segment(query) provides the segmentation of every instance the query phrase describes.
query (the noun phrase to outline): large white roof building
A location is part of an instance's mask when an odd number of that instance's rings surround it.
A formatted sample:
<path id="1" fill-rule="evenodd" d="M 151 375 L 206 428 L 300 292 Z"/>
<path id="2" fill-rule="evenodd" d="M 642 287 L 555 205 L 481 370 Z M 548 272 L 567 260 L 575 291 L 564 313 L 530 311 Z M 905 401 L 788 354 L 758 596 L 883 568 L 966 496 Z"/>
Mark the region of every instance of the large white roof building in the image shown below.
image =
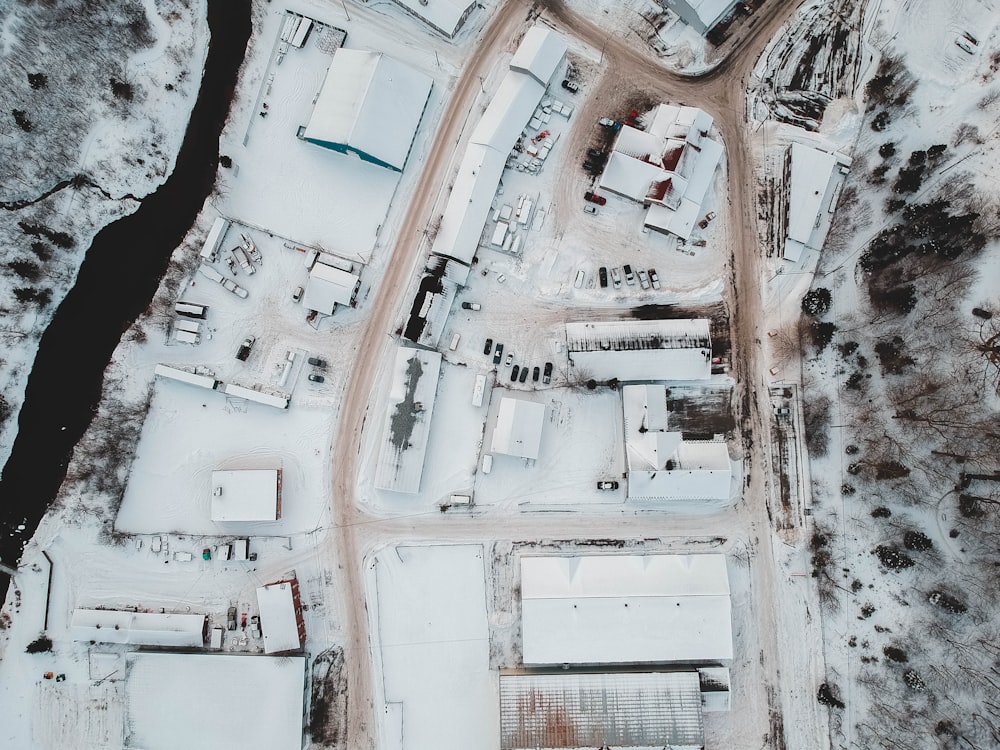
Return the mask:
<path id="1" fill-rule="evenodd" d="M 816 229 L 836 159 L 834 155 L 797 143 L 792 143 L 789 149 L 787 231 L 783 255 L 786 260 L 797 262 L 807 248 L 817 249 L 822 243 L 823 235 Z"/>
<path id="2" fill-rule="evenodd" d="M 663 0 L 666 6 L 677 13 L 679 17 L 701 34 L 705 34 L 731 13 L 739 0 Z"/>
<path id="3" fill-rule="evenodd" d="M 335 52 L 309 122 L 301 136 L 310 142 L 338 152 L 356 155 L 365 161 L 402 172 L 434 82 L 430 77 L 380 53 L 341 48 Z"/>
<path id="4" fill-rule="evenodd" d="M 125 644 L 137 646 L 150 646 L 180 648 L 200 648 L 204 646 L 207 624 L 206 615 L 154 613 L 100 609 L 75 609 L 72 615 L 70 629 L 73 640 Z"/>
<path id="5" fill-rule="evenodd" d="M 608 555 L 521 557 L 521 581 L 523 658 L 525 665 L 683 663 L 727 663 L 733 657 L 730 593 L 725 556 L 720 554 L 688 555 Z"/>
<path id="6" fill-rule="evenodd" d="M 414 494 L 419 491 L 441 365 L 441 354 L 399 345 L 394 364 L 375 478 L 375 486 L 379 489 Z"/>
<path id="7" fill-rule="evenodd" d="M 437 31 L 451 39 L 455 36 L 478 3 L 474 0 L 393 0 L 411 14 L 429 25 Z"/>
<path id="8" fill-rule="evenodd" d="M 572 322 L 566 324 L 567 347 L 572 364 L 588 377 L 600 381 L 616 379 L 623 382 L 638 381 L 676 381 L 708 379 L 711 374 L 711 344 L 709 319 L 675 319 L 671 320 L 634 320 L 599 322 Z"/>
<path id="9" fill-rule="evenodd" d="M 170 654 L 139 652 L 128 654 L 125 685 L 125 735 L 122 745 L 127 750 L 176 750 L 180 748 L 238 748 L 242 750 L 298 750 L 302 745 L 306 660 L 302 657 L 273 658 L 256 655 L 217 654 Z"/>
<path id="10" fill-rule="evenodd" d="M 297 579 L 292 578 L 256 588 L 256 593 L 265 653 L 270 654 L 281 654 L 299 651 L 303 646 L 305 638 L 305 630 Z"/>
<path id="11" fill-rule="evenodd" d="M 704 725 L 698 671 L 677 672 L 500 674 L 501 750 L 553 750 L 612 747 L 616 750 L 644 750 L 668 747 L 672 750 L 701 750 L 704 746 Z"/>
<path id="12" fill-rule="evenodd" d="M 725 441 L 684 441 L 681 431 L 669 431 L 666 387 L 660 384 L 652 385 L 629 385 L 622 388 L 626 459 L 628 482 L 628 498 L 640 500 L 724 500 L 729 499 L 732 470 Z"/>
<path id="13" fill-rule="evenodd" d="M 496 453 L 531 459 L 538 458 L 545 413 L 545 404 L 508 397 L 503 397 L 500 403 L 496 425 L 493 433 L 491 450 Z"/>
<path id="14" fill-rule="evenodd" d="M 332 315 L 337 304 L 348 306 L 353 304 L 360 285 L 360 278 L 356 275 L 317 260 L 311 269 L 302 300 L 303 307 L 327 315 Z"/>
<path id="15" fill-rule="evenodd" d="M 620 129 L 607 164 L 600 178 L 600 187 L 649 206 L 645 222 L 646 227 L 688 238 L 701 213 L 701 208 L 723 153 L 722 145 L 706 137 L 714 122 L 711 116 L 699 108 L 661 104 L 654 111 L 649 127 L 644 131 L 628 126 Z"/>
<path id="16" fill-rule="evenodd" d="M 266 470 L 228 470 L 212 472 L 211 517 L 213 521 L 230 522 L 273 521 L 281 518 L 281 469 L 268 469 Z"/>

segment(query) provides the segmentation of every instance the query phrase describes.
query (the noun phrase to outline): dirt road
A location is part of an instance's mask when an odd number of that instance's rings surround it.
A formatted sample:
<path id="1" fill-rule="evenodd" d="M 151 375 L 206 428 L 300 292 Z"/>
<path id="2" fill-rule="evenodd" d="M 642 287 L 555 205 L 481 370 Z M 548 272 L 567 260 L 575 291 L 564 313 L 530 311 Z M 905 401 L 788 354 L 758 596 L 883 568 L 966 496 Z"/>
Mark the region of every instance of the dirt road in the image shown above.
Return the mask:
<path id="1" fill-rule="evenodd" d="M 580 177 L 570 175 L 593 133 L 580 123 L 595 122 L 609 103 L 620 99 L 622 92 L 639 92 L 657 101 L 684 102 L 709 110 L 725 143 L 729 174 L 729 241 L 732 249 L 730 293 L 739 418 L 748 452 L 750 482 L 735 513 L 689 519 L 654 515 L 615 519 L 613 537 L 705 535 L 706 529 L 719 536 L 740 535 L 755 545 L 758 564 L 752 565 L 754 591 L 768 696 L 780 695 L 774 572 L 766 500 L 769 491 L 766 392 L 757 342 L 761 331 L 761 251 L 757 243 L 752 166 L 743 113 L 747 78 L 761 49 L 802 0 L 772 0 L 761 8 L 755 27 L 733 45 L 732 54 L 715 71 L 695 79 L 665 72 L 653 56 L 608 36 L 606 31 L 570 12 L 562 3 L 552 0 L 536 5 L 557 28 L 602 50 L 606 70 L 585 103 L 578 111 L 560 184 L 576 185 Z M 531 9 L 521 1 L 507 2 L 483 33 L 453 93 L 404 220 L 361 339 L 367 344 L 359 353 L 343 398 L 340 425 L 333 444 L 333 498 L 336 529 L 329 552 L 329 568 L 336 572 L 348 675 L 348 748 L 375 748 L 376 739 L 374 693 L 368 617 L 363 581 L 363 557 L 382 544 L 411 539 L 491 540 L 496 526 L 480 517 L 457 521 L 436 517 L 380 519 L 363 512 L 355 503 L 355 487 L 362 433 L 371 393 L 392 342 L 387 336 L 406 301 L 403 295 L 420 259 L 422 229 L 440 197 L 458 138 L 484 76 L 496 60 L 497 54 L 530 23 Z M 551 523 L 542 515 L 504 520 L 505 533 L 515 538 L 608 536 L 606 519 L 583 514 Z M 784 747 L 780 699 L 768 707 L 772 716 L 770 747 Z"/>

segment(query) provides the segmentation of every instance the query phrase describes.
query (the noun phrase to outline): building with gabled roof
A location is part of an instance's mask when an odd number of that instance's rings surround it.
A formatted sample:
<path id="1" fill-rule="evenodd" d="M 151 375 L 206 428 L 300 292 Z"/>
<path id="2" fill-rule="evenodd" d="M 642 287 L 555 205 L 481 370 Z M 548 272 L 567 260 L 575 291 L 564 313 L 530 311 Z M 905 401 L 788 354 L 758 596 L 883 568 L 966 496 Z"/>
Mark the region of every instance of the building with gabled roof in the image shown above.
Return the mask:
<path id="1" fill-rule="evenodd" d="M 730 593 L 725 555 L 719 554 L 688 554 L 680 555 L 615 555 L 525 556 L 520 559 L 523 663 L 528 666 L 556 665 L 657 664 L 726 665 L 733 657 Z"/>
<path id="2" fill-rule="evenodd" d="M 661 0 L 664 5 L 675 12 L 682 20 L 701 34 L 705 34 L 726 18 L 732 14 L 738 0 Z"/>
<path id="3" fill-rule="evenodd" d="M 704 725 L 698 671 L 675 672 L 581 673 L 577 672 L 500 674 L 500 750 L 554 750 L 613 747 L 617 750 L 646 750 L 665 747 L 674 750 L 701 750 L 704 746 Z"/>
<path id="4" fill-rule="evenodd" d="M 836 159 L 835 155 L 807 146 L 793 142 L 788 149 L 786 161 L 786 171 L 788 184 L 787 199 L 787 227 L 783 256 L 787 260 L 797 263 L 807 249 L 818 249 L 822 244 L 825 235 L 817 229 Z"/>
<path id="5" fill-rule="evenodd" d="M 725 440 L 685 440 L 681 432 L 669 430 L 666 387 L 661 384 L 647 385 L 627 385 L 622 388 L 625 454 L 627 471 L 627 498 L 638 500 L 726 500 L 730 497 L 732 469 Z"/>
<path id="6" fill-rule="evenodd" d="M 478 4 L 475 0 L 393 0 L 396 4 L 440 33 L 449 38 L 454 38 L 464 24 L 468 17 Z"/>
<path id="7" fill-rule="evenodd" d="M 297 578 L 294 577 L 256 588 L 256 593 L 260 618 L 260 625 L 264 642 L 264 651 L 268 654 L 286 654 L 300 651 L 304 646 L 306 634 Z"/>
<path id="8" fill-rule="evenodd" d="M 524 458 L 533 459 L 538 458 L 545 413 L 545 404 L 505 396 L 501 399 L 495 428 L 493 434 L 491 448 L 492 452 Z"/>
<path id="9" fill-rule="evenodd" d="M 354 274 L 318 260 L 310 270 L 309 277 L 305 287 L 302 303 L 305 308 L 327 315 L 333 315 L 336 305 L 353 306 L 360 284 L 360 277 Z"/>
<path id="10" fill-rule="evenodd" d="M 356 155 L 363 160 L 399 172 L 403 170 L 430 94 L 433 82 L 430 77 L 380 53 L 351 49 L 339 48 L 334 55 L 308 124 L 299 133 L 306 141 L 340 153 Z"/>
<path id="11" fill-rule="evenodd" d="M 70 629 L 73 640 L 171 648 L 203 648 L 207 632 L 207 620 L 206 615 L 161 613 L 100 609 L 75 609 L 72 615 Z"/>

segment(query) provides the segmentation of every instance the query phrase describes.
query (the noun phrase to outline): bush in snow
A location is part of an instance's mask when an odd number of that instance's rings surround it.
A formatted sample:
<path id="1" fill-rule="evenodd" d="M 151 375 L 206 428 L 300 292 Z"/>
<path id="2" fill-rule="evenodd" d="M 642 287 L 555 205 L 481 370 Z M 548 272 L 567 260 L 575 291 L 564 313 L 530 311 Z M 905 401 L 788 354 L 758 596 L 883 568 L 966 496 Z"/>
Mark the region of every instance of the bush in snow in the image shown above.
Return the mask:
<path id="1" fill-rule="evenodd" d="M 908 550 L 917 551 L 925 551 L 931 549 L 933 546 L 931 539 L 921 532 L 913 530 L 908 530 L 904 535 L 904 545 Z"/>
<path id="2" fill-rule="evenodd" d="M 885 545 L 878 545 L 873 552 L 883 565 L 892 570 L 901 570 L 914 566 L 914 561 L 910 557 L 893 546 Z"/>
<path id="3" fill-rule="evenodd" d="M 824 682 L 820 686 L 818 690 L 817 697 L 818 702 L 827 706 L 841 709 L 845 708 L 845 705 L 839 696 L 839 692 L 836 687 Z"/>
<path id="4" fill-rule="evenodd" d="M 946 592 L 938 590 L 932 592 L 927 596 L 930 603 L 940 607 L 954 614 L 961 614 L 967 611 L 967 606 L 960 600 L 956 597 Z"/>
<path id="5" fill-rule="evenodd" d="M 892 513 L 890 509 L 885 507 L 877 507 L 871 511 L 871 516 L 875 518 L 886 518 L 891 517 Z"/>
<path id="6" fill-rule="evenodd" d="M 829 310 L 832 302 L 832 296 L 829 289 L 823 288 L 810 289 L 804 296 L 801 305 L 803 312 L 811 316 L 816 317 L 823 314 Z"/>
<path id="7" fill-rule="evenodd" d="M 904 673 L 903 678 L 906 685 L 910 688 L 916 690 L 922 690 L 925 688 L 925 684 L 919 674 L 912 670 L 909 670 Z"/>
<path id="8" fill-rule="evenodd" d="M 822 352 L 831 341 L 836 330 L 836 326 L 833 322 L 814 321 L 810 327 L 810 333 L 812 342 L 818 353 Z"/>
<path id="9" fill-rule="evenodd" d="M 53 644 L 49 637 L 42 635 L 26 647 L 26 652 L 30 654 L 42 653 L 51 651 Z"/>
<path id="10" fill-rule="evenodd" d="M 908 656 L 905 650 L 892 646 L 885 646 L 883 649 L 883 654 L 888 658 L 899 663 L 906 663 L 908 660 Z"/>

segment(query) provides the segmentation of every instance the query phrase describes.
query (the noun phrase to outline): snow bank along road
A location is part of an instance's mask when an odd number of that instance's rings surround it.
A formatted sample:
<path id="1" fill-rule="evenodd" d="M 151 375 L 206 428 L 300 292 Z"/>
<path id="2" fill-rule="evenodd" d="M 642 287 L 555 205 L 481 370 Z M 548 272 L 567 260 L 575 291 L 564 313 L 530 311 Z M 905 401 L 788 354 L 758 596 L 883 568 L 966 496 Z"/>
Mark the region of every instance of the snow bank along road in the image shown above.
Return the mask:
<path id="1" fill-rule="evenodd" d="M 559 0 L 548 0 L 531 7 L 545 9 L 547 19 L 565 33 L 604 50 L 606 72 L 585 105 L 578 110 L 577 123 L 585 123 L 600 117 L 600 102 L 614 100 L 613 92 L 622 88 L 644 92 L 661 101 L 679 101 L 704 108 L 712 114 L 725 142 L 728 166 L 732 261 L 731 308 L 739 417 L 752 452 L 747 458 L 749 481 L 735 513 L 707 520 L 649 516 L 617 519 L 613 537 L 739 534 L 748 537 L 760 561 L 751 566 L 767 693 L 775 702 L 770 706 L 772 747 L 785 747 L 784 709 L 791 707 L 779 698 L 792 675 L 786 672 L 779 683 L 778 623 L 771 537 L 766 504 L 770 483 L 768 473 L 768 395 L 756 341 L 761 335 L 760 258 L 755 222 L 753 176 L 744 119 L 746 82 L 757 55 L 802 0 L 772 0 L 760 9 L 757 24 L 716 69 L 695 79 L 668 73 L 651 56 L 607 35 L 606 31 L 569 11 Z M 375 748 L 372 672 L 362 574 L 363 555 L 385 543 L 415 539 L 491 540 L 496 528 L 488 519 L 458 521 L 437 517 L 380 519 L 361 510 L 355 503 L 357 460 L 372 387 L 391 340 L 387 337 L 404 301 L 402 294 L 418 262 L 422 228 L 444 181 L 454 147 L 481 81 L 507 44 L 532 23 L 534 11 L 522 0 L 508 1 L 482 34 L 457 84 L 399 232 L 398 239 L 362 337 L 371 344 L 359 353 L 343 398 L 340 425 L 333 444 L 333 496 L 336 533 L 329 551 L 331 568 L 340 570 L 345 653 L 348 673 L 348 745 L 353 748 Z M 572 518 L 514 517 L 504 520 L 505 536 L 512 538 L 607 536 L 607 519 L 582 516 Z M 796 721 L 786 728 L 803 741 L 787 740 L 791 748 L 824 745 L 818 729 Z M 587 137 L 579 125 L 577 138 Z"/>

